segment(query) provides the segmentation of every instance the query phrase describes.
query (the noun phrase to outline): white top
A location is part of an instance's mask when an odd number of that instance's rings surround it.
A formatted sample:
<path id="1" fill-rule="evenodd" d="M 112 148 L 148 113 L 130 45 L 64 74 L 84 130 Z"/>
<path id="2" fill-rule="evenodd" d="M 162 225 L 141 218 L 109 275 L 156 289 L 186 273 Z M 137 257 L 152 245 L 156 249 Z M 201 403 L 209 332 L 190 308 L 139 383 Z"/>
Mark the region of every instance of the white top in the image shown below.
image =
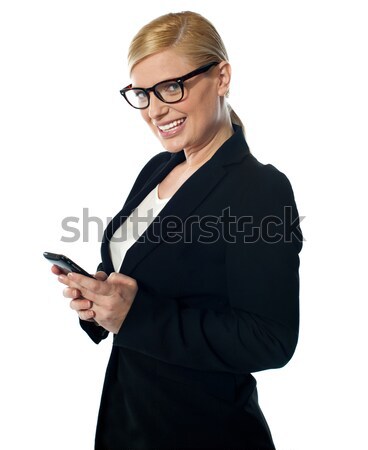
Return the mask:
<path id="1" fill-rule="evenodd" d="M 126 253 L 130 247 L 134 244 L 145 231 L 159 213 L 170 199 L 171 198 L 160 199 L 158 195 L 158 184 L 145 198 L 115 232 L 110 242 L 110 253 L 113 265 L 115 271 L 118 273 Z"/>

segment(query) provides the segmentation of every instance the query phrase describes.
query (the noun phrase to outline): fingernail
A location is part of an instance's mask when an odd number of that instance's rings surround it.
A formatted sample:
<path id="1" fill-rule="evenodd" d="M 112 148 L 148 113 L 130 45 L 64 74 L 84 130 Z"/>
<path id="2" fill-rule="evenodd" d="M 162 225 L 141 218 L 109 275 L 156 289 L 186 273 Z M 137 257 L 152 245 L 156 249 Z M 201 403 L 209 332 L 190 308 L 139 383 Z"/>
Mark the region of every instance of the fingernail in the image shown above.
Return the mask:
<path id="1" fill-rule="evenodd" d="M 64 281 L 66 280 L 66 276 L 62 274 L 58 276 L 58 280 L 63 282 Z"/>
<path id="2" fill-rule="evenodd" d="M 68 278 L 73 279 L 74 275 L 73 272 L 70 272 L 67 274 Z"/>

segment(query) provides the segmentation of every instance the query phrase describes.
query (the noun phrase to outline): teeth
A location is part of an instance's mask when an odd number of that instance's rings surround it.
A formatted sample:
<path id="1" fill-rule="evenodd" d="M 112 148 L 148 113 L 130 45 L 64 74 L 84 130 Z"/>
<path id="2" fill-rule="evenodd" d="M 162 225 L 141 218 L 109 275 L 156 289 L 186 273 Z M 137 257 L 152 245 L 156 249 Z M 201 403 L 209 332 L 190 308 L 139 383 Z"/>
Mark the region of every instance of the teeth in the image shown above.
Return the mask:
<path id="1" fill-rule="evenodd" d="M 163 131 L 167 131 L 171 129 L 176 127 L 184 122 L 185 119 L 178 119 L 180 120 L 176 120 L 166 125 L 162 126 L 158 126 L 159 129 Z"/>

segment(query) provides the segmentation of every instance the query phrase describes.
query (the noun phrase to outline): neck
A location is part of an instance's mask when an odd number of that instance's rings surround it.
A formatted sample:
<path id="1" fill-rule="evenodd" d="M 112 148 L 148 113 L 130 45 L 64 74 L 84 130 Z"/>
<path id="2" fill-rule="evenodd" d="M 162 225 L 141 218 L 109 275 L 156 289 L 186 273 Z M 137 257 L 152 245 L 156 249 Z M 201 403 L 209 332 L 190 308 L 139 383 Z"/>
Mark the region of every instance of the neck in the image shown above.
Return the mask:
<path id="1" fill-rule="evenodd" d="M 185 164 L 188 170 L 192 169 L 196 169 L 202 165 L 210 159 L 223 144 L 226 141 L 232 136 L 234 132 L 232 126 L 231 122 L 230 120 L 225 123 L 215 132 L 207 140 L 200 148 L 196 148 L 184 149 L 184 151 L 186 158 Z"/>

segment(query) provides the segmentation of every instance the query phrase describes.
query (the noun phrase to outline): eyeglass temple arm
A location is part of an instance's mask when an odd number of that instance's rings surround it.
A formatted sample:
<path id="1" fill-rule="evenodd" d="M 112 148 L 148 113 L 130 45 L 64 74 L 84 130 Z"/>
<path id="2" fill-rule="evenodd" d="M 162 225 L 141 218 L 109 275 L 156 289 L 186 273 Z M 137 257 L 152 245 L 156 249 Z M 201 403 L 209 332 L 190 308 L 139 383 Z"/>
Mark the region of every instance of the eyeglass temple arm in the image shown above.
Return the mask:
<path id="1" fill-rule="evenodd" d="M 209 70 L 212 66 L 220 64 L 218 63 L 220 62 L 212 62 L 205 66 L 195 70 L 177 80 L 180 81 L 185 81 L 190 78 L 191 78 L 196 75 L 200 74 Z"/>
<path id="2" fill-rule="evenodd" d="M 128 90 L 132 88 L 132 84 L 129 85 L 120 90 L 121 93 L 126 90 Z"/>

